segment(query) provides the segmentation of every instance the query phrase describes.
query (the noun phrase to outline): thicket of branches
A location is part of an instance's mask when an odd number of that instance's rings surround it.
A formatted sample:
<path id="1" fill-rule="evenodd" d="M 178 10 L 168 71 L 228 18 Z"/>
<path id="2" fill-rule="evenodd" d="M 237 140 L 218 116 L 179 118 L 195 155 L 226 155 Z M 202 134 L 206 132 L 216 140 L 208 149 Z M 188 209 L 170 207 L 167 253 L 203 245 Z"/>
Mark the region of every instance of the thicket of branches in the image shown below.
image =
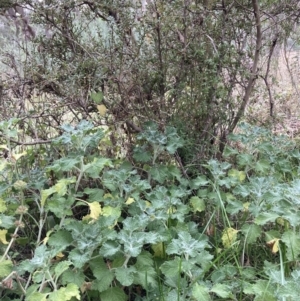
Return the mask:
<path id="1" fill-rule="evenodd" d="M 111 140 L 114 146 L 116 135 L 130 145 L 132 134 L 140 131 L 145 121 L 154 120 L 163 128 L 167 125 L 175 125 L 188 142 L 180 154 L 184 163 L 197 161 L 208 155 L 213 146 L 220 152 L 228 134 L 233 131 L 243 115 L 248 104 L 258 96 L 254 87 L 258 78 L 262 78 L 269 96 L 270 115 L 274 115 L 274 103 L 269 75 L 271 62 L 278 47 L 284 43 L 291 34 L 295 35 L 300 18 L 300 6 L 297 0 L 286 1 L 252 0 L 229 1 L 223 0 L 176 0 L 172 1 L 158 0 L 91 1 L 73 0 L 63 1 L 49 0 L 45 1 L 20 1 L 13 3 L 4 0 L 0 4 L 2 15 L 2 31 L 6 33 L 1 37 L 2 77 L 0 103 L 2 121 L 17 116 L 23 130 L 19 143 L 31 143 L 47 141 L 57 134 L 61 125 L 66 121 L 76 123 L 82 119 L 88 119 L 99 125 L 104 124 L 112 131 Z"/>

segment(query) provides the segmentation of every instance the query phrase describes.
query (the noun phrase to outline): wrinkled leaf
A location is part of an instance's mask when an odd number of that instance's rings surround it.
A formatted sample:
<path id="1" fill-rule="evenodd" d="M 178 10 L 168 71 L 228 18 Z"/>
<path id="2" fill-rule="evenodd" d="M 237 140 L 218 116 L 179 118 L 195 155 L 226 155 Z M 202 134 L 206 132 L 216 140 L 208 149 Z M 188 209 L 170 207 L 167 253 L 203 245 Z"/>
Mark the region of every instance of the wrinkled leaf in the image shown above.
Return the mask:
<path id="1" fill-rule="evenodd" d="M 230 248 L 237 239 L 237 236 L 238 230 L 237 230 L 233 228 L 227 228 L 223 230 L 222 239 L 223 246 L 226 248 Z"/>
<path id="2" fill-rule="evenodd" d="M 197 283 L 196 282 L 193 286 L 192 291 L 192 295 L 195 300 L 200 301 L 207 301 L 211 300 L 208 289 L 206 286 L 201 285 Z"/>
<path id="3" fill-rule="evenodd" d="M 194 214 L 196 212 L 201 212 L 205 210 L 205 204 L 204 200 L 196 196 L 194 196 L 190 199 L 190 203 L 193 209 Z"/>

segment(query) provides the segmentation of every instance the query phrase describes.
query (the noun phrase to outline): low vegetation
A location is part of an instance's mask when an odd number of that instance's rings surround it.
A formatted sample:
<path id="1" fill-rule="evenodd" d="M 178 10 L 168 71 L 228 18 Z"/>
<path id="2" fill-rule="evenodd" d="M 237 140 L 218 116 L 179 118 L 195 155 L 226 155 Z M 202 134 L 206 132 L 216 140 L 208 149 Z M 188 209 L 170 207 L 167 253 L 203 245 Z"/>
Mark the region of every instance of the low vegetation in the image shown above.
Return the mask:
<path id="1" fill-rule="evenodd" d="M 162 130 L 153 122 L 145 123 L 142 132 L 137 135 L 131 162 L 118 158 L 107 158 L 102 155 L 108 133 L 86 121 L 81 122 L 75 127 L 66 124 L 62 129 L 62 135 L 47 146 L 31 147 L 15 152 L 10 148 L 10 141 L 17 138 L 19 124 L 18 119 L 0 123 L 0 128 L 8 143 L 0 147 L 7 151 L 7 158 L 1 158 L 0 171 L 0 209 L 1 215 L 0 246 L 2 255 L 0 261 L 1 301 L 22 300 L 30 301 L 41 300 L 100 300 L 104 301 L 147 300 L 203 300 L 297 300 L 300 293 L 299 286 L 300 271 L 298 264 L 300 249 L 299 224 L 299 166 L 300 154 L 296 142 L 282 136 L 276 136 L 262 128 L 241 124 L 238 133 L 230 136 L 230 142 L 225 148 L 223 161 L 211 159 L 202 165 L 203 171 L 192 177 L 182 171 L 173 157 L 185 142 L 171 126 Z"/>
<path id="2" fill-rule="evenodd" d="M 0 299 L 4 301 L 209 301 L 298 301 L 300 296 L 299 173 L 299 88 L 299 1 L 255 0 L 226 1 L 222 0 L 104 0 L 100 1 L 66 0 L 7 0 L 0 2 L 0 74 L 0 194 Z"/>

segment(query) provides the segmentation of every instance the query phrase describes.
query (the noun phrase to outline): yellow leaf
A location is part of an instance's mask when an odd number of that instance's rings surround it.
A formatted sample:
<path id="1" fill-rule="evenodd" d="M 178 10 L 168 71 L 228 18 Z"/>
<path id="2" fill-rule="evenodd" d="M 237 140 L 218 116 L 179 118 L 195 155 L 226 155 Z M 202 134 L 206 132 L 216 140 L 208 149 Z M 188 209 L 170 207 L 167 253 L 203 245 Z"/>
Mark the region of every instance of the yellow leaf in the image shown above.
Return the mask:
<path id="1" fill-rule="evenodd" d="M 146 201 L 145 202 L 147 208 L 151 208 L 152 204 L 150 203 L 152 202 Z"/>
<path id="2" fill-rule="evenodd" d="M 8 151 L 9 151 L 9 148 L 5 145 L 0 145 L 0 149 L 4 149 Z"/>
<path id="3" fill-rule="evenodd" d="M 107 198 L 113 199 L 113 196 L 110 194 L 108 193 L 104 195 L 103 198 L 104 199 L 109 199 Z"/>
<path id="4" fill-rule="evenodd" d="M 102 212 L 101 207 L 99 203 L 95 201 L 96 202 L 88 203 L 90 211 L 90 217 L 93 219 L 98 219 L 98 218 Z"/>
<path id="5" fill-rule="evenodd" d="M 279 217 L 276 219 L 276 223 L 282 226 L 288 226 L 289 228 L 289 222 L 281 217 Z"/>
<path id="6" fill-rule="evenodd" d="M 240 171 L 235 169 L 231 169 L 230 171 L 229 169 L 228 175 L 229 177 L 236 178 L 238 180 L 240 181 L 238 182 L 243 182 L 246 178 L 246 173 L 244 171 Z"/>
<path id="7" fill-rule="evenodd" d="M 52 234 L 53 230 L 51 230 L 47 232 L 46 235 L 46 236 L 43 240 L 43 244 L 46 245 L 49 239 L 51 234 Z"/>
<path id="8" fill-rule="evenodd" d="M 61 252 L 60 252 L 57 254 L 56 255 L 55 259 L 58 261 L 60 261 L 65 255 Z"/>
<path id="9" fill-rule="evenodd" d="M 75 177 L 71 177 L 73 178 L 60 179 L 55 185 L 54 188 L 55 192 L 56 192 L 61 196 L 65 195 L 67 192 L 68 184 L 75 183 L 76 181 Z"/>
<path id="10" fill-rule="evenodd" d="M 7 230 L 0 230 L 0 242 L 2 242 L 4 244 L 8 244 L 7 240 L 6 239 Z"/>
<path id="11" fill-rule="evenodd" d="M 243 211 L 246 212 L 249 210 L 250 202 L 247 202 L 243 203 L 243 209 L 244 207 Z"/>
<path id="12" fill-rule="evenodd" d="M 55 192 L 56 192 L 56 191 L 55 187 L 51 187 L 51 188 L 43 190 L 41 190 L 41 205 L 44 206 L 47 199 L 47 198 Z"/>
<path id="13" fill-rule="evenodd" d="M 268 247 L 271 248 L 272 253 L 275 254 L 279 251 L 279 243 L 280 239 L 279 238 L 275 238 L 267 242 Z"/>
<path id="14" fill-rule="evenodd" d="M 90 214 L 88 214 L 84 216 L 83 215 L 82 220 L 83 222 L 87 222 L 87 223 L 93 219 L 91 218 Z"/>
<path id="15" fill-rule="evenodd" d="M 164 256 L 165 251 L 165 247 L 163 242 L 160 242 L 156 244 L 152 244 L 151 247 L 154 252 L 154 256 L 157 257 L 163 258 Z"/>
<path id="16" fill-rule="evenodd" d="M 172 206 L 170 206 L 167 211 L 167 214 L 172 214 L 176 212 L 176 210 L 177 212 L 176 207 Z"/>
<path id="17" fill-rule="evenodd" d="M 106 206 L 103 209 L 103 216 L 113 216 L 119 218 L 121 214 L 120 208 L 116 207 Z"/>
<path id="18" fill-rule="evenodd" d="M 98 111 L 101 116 L 105 116 L 107 111 L 107 109 L 105 105 L 101 104 L 102 105 L 97 105 L 97 107 Z"/>
<path id="19" fill-rule="evenodd" d="M 18 154 L 14 154 L 12 155 L 12 159 L 16 160 L 15 161 L 19 160 L 22 156 L 26 155 L 28 153 L 25 151 L 23 152 Z"/>
<path id="20" fill-rule="evenodd" d="M 21 180 L 17 180 L 13 185 L 14 188 L 18 190 L 22 190 L 26 188 L 27 184 L 27 183 Z"/>
<path id="21" fill-rule="evenodd" d="M 107 206 L 103 207 L 102 215 L 105 216 L 110 216 L 114 217 L 114 220 L 115 218 L 113 225 L 109 228 L 112 228 L 117 224 L 118 220 L 118 219 L 121 215 L 121 211 L 120 208 L 116 207 Z"/>
<path id="22" fill-rule="evenodd" d="M 128 198 L 126 202 L 124 203 L 128 205 L 129 205 L 135 202 L 134 198 Z"/>
<path id="23" fill-rule="evenodd" d="M 238 230 L 237 230 L 233 228 L 225 228 L 222 235 L 222 242 L 224 247 L 226 248 L 230 248 L 235 241 L 236 241 L 237 237 Z"/>
<path id="24" fill-rule="evenodd" d="M 239 171 L 239 181 L 242 182 L 246 179 L 246 173 L 243 171 Z"/>

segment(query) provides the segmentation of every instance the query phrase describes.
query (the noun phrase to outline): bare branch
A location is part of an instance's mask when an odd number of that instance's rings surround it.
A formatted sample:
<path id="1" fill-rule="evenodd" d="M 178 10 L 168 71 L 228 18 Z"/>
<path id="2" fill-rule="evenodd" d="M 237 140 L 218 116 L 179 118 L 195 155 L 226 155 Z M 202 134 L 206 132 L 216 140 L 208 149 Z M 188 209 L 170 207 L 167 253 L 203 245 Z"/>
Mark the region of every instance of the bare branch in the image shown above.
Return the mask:
<path id="1" fill-rule="evenodd" d="M 252 65 L 251 72 L 243 99 L 239 109 L 230 127 L 229 128 L 229 132 L 232 132 L 243 115 L 245 111 L 246 107 L 249 102 L 250 97 L 253 90 L 254 85 L 257 78 L 257 74 L 258 64 L 260 56 L 262 41 L 262 34 L 260 17 L 260 13 L 258 0 L 252 0 L 252 4 L 254 12 L 256 27 L 256 44 L 253 64 Z"/>

